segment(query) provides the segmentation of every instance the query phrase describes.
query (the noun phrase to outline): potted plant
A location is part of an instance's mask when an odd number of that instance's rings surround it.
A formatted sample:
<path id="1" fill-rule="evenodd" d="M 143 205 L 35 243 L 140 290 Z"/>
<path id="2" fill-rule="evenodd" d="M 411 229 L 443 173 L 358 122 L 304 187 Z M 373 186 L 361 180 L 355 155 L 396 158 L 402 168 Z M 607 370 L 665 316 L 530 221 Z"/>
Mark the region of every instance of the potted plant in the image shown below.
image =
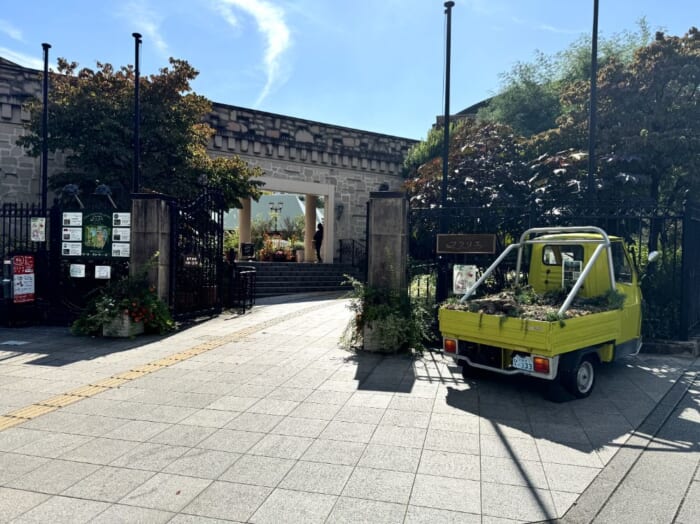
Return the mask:
<path id="1" fill-rule="evenodd" d="M 100 289 L 77 320 L 72 325 L 72 333 L 80 335 L 97 335 L 123 337 L 130 337 L 144 332 L 163 333 L 174 329 L 175 325 L 167 305 L 157 295 L 155 289 L 150 283 L 148 277 L 148 265 L 142 272 L 110 282 Z"/>
<path id="2" fill-rule="evenodd" d="M 292 248 L 297 262 L 305 262 L 305 254 L 304 243 L 300 241 L 294 241 Z"/>

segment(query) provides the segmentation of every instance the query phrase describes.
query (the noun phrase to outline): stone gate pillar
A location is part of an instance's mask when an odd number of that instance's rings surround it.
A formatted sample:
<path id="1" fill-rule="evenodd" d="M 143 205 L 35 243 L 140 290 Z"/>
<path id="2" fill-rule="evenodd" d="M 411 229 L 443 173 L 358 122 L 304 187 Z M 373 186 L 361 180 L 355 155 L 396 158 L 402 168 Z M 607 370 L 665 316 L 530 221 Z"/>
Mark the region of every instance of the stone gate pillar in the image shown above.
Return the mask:
<path id="1" fill-rule="evenodd" d="M 132 275 L 142 270 L 152 256 L 158 251 L 159 255 L 157 264 L 149 270 L 149 280 L 155 286 L 158 296 L 168 304 L 172 306 L 172 301 L 170 283 L 172 267 L 171 252 L 171 215 L 172 209 L 169 199 L 158 195 L 135 195 L 132 201 L 131 221 L 130 262 L 130 271 Z"/>
<path id="2" fill-rule="evenodd" d="M 406 275 L 408 250 L 408 201 L 405 194 L 401 192 L 382 192 L 370 192 L 368 215 L 368 243 L 367 248 L 368 264 L 367 283 L 370 287 L 395 289 L 402 293 L 407 293 L 407 279 Z M 386 348 L 380 347 L 375 337 L 372 336 L 371 330 L 365 327 L 364 338 L 364 349 L 370 351 L 392 351 L 398 348 Z"/>

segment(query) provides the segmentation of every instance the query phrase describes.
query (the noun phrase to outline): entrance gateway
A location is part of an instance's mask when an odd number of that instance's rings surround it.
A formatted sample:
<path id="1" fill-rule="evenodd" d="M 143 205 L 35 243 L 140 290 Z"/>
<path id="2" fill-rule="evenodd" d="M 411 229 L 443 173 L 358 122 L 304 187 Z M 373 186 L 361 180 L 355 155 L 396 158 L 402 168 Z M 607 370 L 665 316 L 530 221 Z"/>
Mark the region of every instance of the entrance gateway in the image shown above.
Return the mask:
<path id="1" fill-rule="evenodd" d="M 316 203 L 319 196 L 324 197 L 324 240 L 322 244 L 322 259 L 327 263 L 333 263 L 335 240 L 335 217 L 332 211 L 336 209 L 335 198 L 335 187 L 330 184 L 325 184 L 292 180 L 284 180 L 261 176 L 260 180 L 265 184 L 263 189 L 283 193 L 305 194 L 304 258 L 306 262 L 315 262 L 315 251 L 312 243 L 314 232 L 316 228 Z M 243 207 L 239 211 L 239 236 L 241 244 L 252 242 L 251 233 L 251 200 L 247 199 L 242 202 Z"/>

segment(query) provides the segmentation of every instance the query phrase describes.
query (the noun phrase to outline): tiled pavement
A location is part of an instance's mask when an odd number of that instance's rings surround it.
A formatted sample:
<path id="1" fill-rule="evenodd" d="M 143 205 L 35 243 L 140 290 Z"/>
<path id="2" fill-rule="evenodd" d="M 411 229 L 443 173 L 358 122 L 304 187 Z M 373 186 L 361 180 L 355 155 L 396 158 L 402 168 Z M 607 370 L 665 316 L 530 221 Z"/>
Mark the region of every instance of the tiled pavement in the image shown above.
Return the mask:
<path id="1" fill-rule="evenodd" d="M 698 390 L 691 388 L 670 405 L 668 393 L 680 377 L 687 380 L 694 361 L 684 356 L 644 355 L 601 368 L 596 391 L 589 399 L 555 405 L 542 398 L 541 383 L 483 375 L 466 383 L 450 361 L 430 352 L 416 358 L 350 353 L 337 344 L 350 315 L 344 300 L 310 296 L 293 303 L 268 303 L 243 316 L 222 316 L 164 339 L 142 337 L 132 340 L 78 339 L 57 328 L 0 330 L 0 418 L 13 426 L 0 430 L 0 522 L 166 522 L 181 523 L 248 522 L 489 523 L 533 522 L 569 516 L 576 523 L 577 500 L 592 499 L 607 474 L 639 446 L 640 435 L 657 418 L 673 414 L 655 440 L 659 455 L 637 452 L 623 472 L 642 507 L 645 493 L 671 490 L 667 482 L 646 489 L 663 463 L 669 476 L 688 476 L 686 494 L 660 497 L 675 511 L 656 514 L 636 512 L 637 522 L 667 522 L 670 514 L 680 522 L 698 522 Z M 599 522 L 624 522 L 626 491 L 612 489 L 591 515 Z M 41 411 L 20 411 L 33 404 Z"/>

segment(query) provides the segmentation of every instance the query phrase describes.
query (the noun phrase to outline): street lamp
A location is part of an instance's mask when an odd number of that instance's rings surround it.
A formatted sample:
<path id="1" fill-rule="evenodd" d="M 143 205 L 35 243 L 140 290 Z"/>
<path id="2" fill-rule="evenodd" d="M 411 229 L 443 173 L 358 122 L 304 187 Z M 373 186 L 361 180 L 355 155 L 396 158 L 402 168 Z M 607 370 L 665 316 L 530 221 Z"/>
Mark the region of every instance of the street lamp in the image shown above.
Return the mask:
<path id="1" fill-rule="evenodd" d="M 277 228 L 278 224 L 278 217 L 283 207 L 283 202 L 279 201 L 276 206 L 274 202 L 269 202 L 269 206 L 271 214 L 274 219 L 274 231 L 271 233 L 274 235 L 279 235 L 279 232 Z"/>
<path id="2" fill-rule="evenodd" d="M 451 51 L 451 12 L 456 2 L 449 0 L 444 3 L 446 22 L 445 63 L 445 89 L 444 98 L 445 102 L 444 115 L 443 157 L 442 162 L 441 200 L 440 199 L 438 233 L 445 234 L 447 229 L 447 205 L 448 183 L 449 136 L 450 116 L 450 73 Z M 447 260 L 442 256 L 438 255 L 438 267 L 436 287 L 436 298 L 438 302 L 444 301 L 448 296 L 447 287 L 448 278 L 447 275 Z"/>
<path id="3" fill-rule="evenodd" d="M 42 193 L 41 197 L 42 207 L 42 211 L 46 214 L 47 206 L 48 182 L 48 115 L 49 117 L 48 100 L 49 72 L 48 64 L 50 44 L 46 43 L 42 43 L 44 62 L 44 69 L 42 89 L 42 137 L 41 160 L 41 167 Z"/>
<path id="4" fill-rule="evenodd" d="M 597 56 L 598 34 L 598 22 L 599 0 L 594 0 L 594 9 L 592 35 L 591 58 L 590 95 L 589 120 L 589 150 L 588 165 L 587 190 L 589 198 L 595 198 L 595 171 L 596 167 L 595 158 L 595 140 L 597 120 Z"/>
<path id="5" fill-rule="evenodd" d="M 140 99 L 139 91 L 140 83 L 140 65 L 139 60 L 140 56 L 140 48 L 142 41 L 142 35 L 138 33 L 132 33 L 135 45 L 135 71 L 134 94 L 134 120 L 133 125 L 134 129 L 133 158 L 132 191 L 135 195 L 140 189 Z"/>

